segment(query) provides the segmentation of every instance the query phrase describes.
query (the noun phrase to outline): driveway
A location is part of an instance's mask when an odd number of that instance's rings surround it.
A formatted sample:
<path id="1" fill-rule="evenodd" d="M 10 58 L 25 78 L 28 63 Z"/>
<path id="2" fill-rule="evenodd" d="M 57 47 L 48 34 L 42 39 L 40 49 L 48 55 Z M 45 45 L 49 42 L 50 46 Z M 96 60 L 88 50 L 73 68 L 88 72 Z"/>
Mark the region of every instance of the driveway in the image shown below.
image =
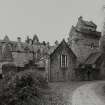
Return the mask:
<path id="1" fill-rule="evenodd" d="M 72 101 L 72 105 L 105 105 L 105 93 L 103 91 L 103 86 L 105 85 L 105 81 L 101 81 L 99 82 L 95 82 L 89 83 L 79 87 L 80 88 L 78 88 L 73 92 Z"/>
<path id="2" fill-rule="evenodd" d="M 62 104 L 53 104 L 56 105 L 73 105 L 71 104 L 73 92 L 79 87 L 88 83 L 91 83 L 91 80 L 90 82 L 88 81 L 89 82 L 83 81 L 85 82 L 58 82 L 50 83 L 50 86 L 53 92 L 57 94 L 57 96 L 60 96 L 61 101 L 62 99 Z"/>

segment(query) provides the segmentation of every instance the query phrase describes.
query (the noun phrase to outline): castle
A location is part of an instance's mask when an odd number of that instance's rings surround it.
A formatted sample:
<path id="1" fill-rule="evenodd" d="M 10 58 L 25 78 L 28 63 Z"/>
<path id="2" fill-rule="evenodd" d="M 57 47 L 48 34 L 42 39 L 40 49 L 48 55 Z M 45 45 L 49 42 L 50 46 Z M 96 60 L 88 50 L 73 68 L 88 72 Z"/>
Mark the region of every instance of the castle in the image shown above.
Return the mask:
<path id="1" fill-rule="evenodd" d="M 49 80 L 52 81 L 63 81 L 72 80 L 76 78 L 76 74 L 75 73 L 79 70 L 75 71 L 81 64 L 81 70 L 85 71 L 83 75 L 87 76 L 85 77 L 89 76 L 90 72 L 92 74 L 91 76 L 98 74 L 100 68 L 104 61 L 103 57 L 104 57 L 100 52 L 99 43 L 101 36 L 101 32 L 98 32 L 97 29 L 97 25 L 91 21 L 87 21 L 82 19 L 84 18 L 80 16 L 76 25 L 77 26 L 72 26 L 72 27 L 69 33 L 69 39 L 67 43 L 64 39 L 59 45 L 58 41 L 56 41 L 54 46 L 50 46 L 48 42 L 47 44 L 44 40 L 41 44 L 37 35 L 34 35 L 32 39 L 28 37 L 27 38 L 25 42 L 22 42 L 20 37 L 17 38 L 17 41 L 10 41 L 10 40 L 7 35 L 3 40 L 0 40 L 0 69 L 2 74 L 2 65 L 6 63 L 10 63 L 15 65 L 17 67 L 23 67 L 27 64 L 31 63 L 36 64 L 41 68 L 45 68 L 45 71 Z M 105 74 L 102 67 L 101 74 L 104 74 Z M 80 75 L 81 75 L 80 71 L 79 74 Z M 89 67 L 89 69 L 86 68 Z M 97 71 L 98 68 L 98 73 Z M 97 72 L 92 72 L 95 71 Z M 105 77 L 104 75 L 102 76 Z"/>

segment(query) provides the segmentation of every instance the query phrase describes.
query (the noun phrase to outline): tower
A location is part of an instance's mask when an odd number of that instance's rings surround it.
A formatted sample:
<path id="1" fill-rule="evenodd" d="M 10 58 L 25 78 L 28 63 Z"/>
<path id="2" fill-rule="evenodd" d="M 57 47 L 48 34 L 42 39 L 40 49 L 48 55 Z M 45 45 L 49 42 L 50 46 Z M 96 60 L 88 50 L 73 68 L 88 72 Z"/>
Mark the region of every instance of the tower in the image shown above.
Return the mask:
<path id="1" fill-rule="evenodd" d="M 99 40 L 101 36 L 101 33 L 96 31 L 97 27 L 92 21 L 86 21 L 82 19 L 84 18 L 80 16 L 78 19 L 78 21 L 76 25 L 77 26 L 72 26 L 72 27 L 69 34 L 69 40 L 70 46 L 73 51 L 76 55 L 78 59 L 79 62 L 82 63 L 83 63 L 90 54 L 94 52 L 97 52 L 99 48 Z"/>

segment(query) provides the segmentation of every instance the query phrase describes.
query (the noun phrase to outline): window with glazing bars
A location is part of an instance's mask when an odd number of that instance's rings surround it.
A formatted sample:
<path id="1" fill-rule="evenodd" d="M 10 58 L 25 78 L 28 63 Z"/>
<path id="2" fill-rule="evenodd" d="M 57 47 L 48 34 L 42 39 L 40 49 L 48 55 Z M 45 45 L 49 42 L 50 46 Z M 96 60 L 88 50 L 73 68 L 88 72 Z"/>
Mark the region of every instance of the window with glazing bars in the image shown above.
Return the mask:
<path id="1" fill-rule="evenodd" d="M 67 66 L 67 55 L 62 54 L 60 57 L 60 67 L 63 68 L 67 68 L 68 64 Z"/>

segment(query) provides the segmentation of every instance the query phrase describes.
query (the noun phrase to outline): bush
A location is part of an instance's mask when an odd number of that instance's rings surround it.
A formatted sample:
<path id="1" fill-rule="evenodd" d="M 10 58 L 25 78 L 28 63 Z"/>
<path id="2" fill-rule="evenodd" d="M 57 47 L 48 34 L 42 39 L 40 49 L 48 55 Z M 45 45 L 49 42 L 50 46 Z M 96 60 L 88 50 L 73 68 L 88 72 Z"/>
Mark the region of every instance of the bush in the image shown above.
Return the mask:
<path id="1" fill-rule="evenodd" d="M 20 75 L 22 76 L 18 75 L 17 75 L 10 80 L 2 87 L 0 95 L 0 100 L 3 100 L 1 101 L 0 101 L 0 105 L 42 105 L 43 94 L 41 92 L 41 88 L 39 87 L 43 87 L 43 77 L 38 77 L 35 79 L 34 77 L 34 80 L 31 73 L 26 73 L 24 74 Z M 45 80 L 44 81 L 45 83 Z"/>
<path id="2" fill-rule="evenodd" d="M 42 88 L 47 88 L 48 86 L 47 78 L 43 77 L 45 76 L 39 75 L 37 77 L 38 83 L 39 81 L 39 86 Z"/>
<path id="3" fill-rule="evenodd" d="M 11 77 L 15 75 L 17 71 L 16 66 L 12 64 L 3 64 L 2 66 L 3 78 L 5 78 L 7 80 L 11 79 Z"/>

